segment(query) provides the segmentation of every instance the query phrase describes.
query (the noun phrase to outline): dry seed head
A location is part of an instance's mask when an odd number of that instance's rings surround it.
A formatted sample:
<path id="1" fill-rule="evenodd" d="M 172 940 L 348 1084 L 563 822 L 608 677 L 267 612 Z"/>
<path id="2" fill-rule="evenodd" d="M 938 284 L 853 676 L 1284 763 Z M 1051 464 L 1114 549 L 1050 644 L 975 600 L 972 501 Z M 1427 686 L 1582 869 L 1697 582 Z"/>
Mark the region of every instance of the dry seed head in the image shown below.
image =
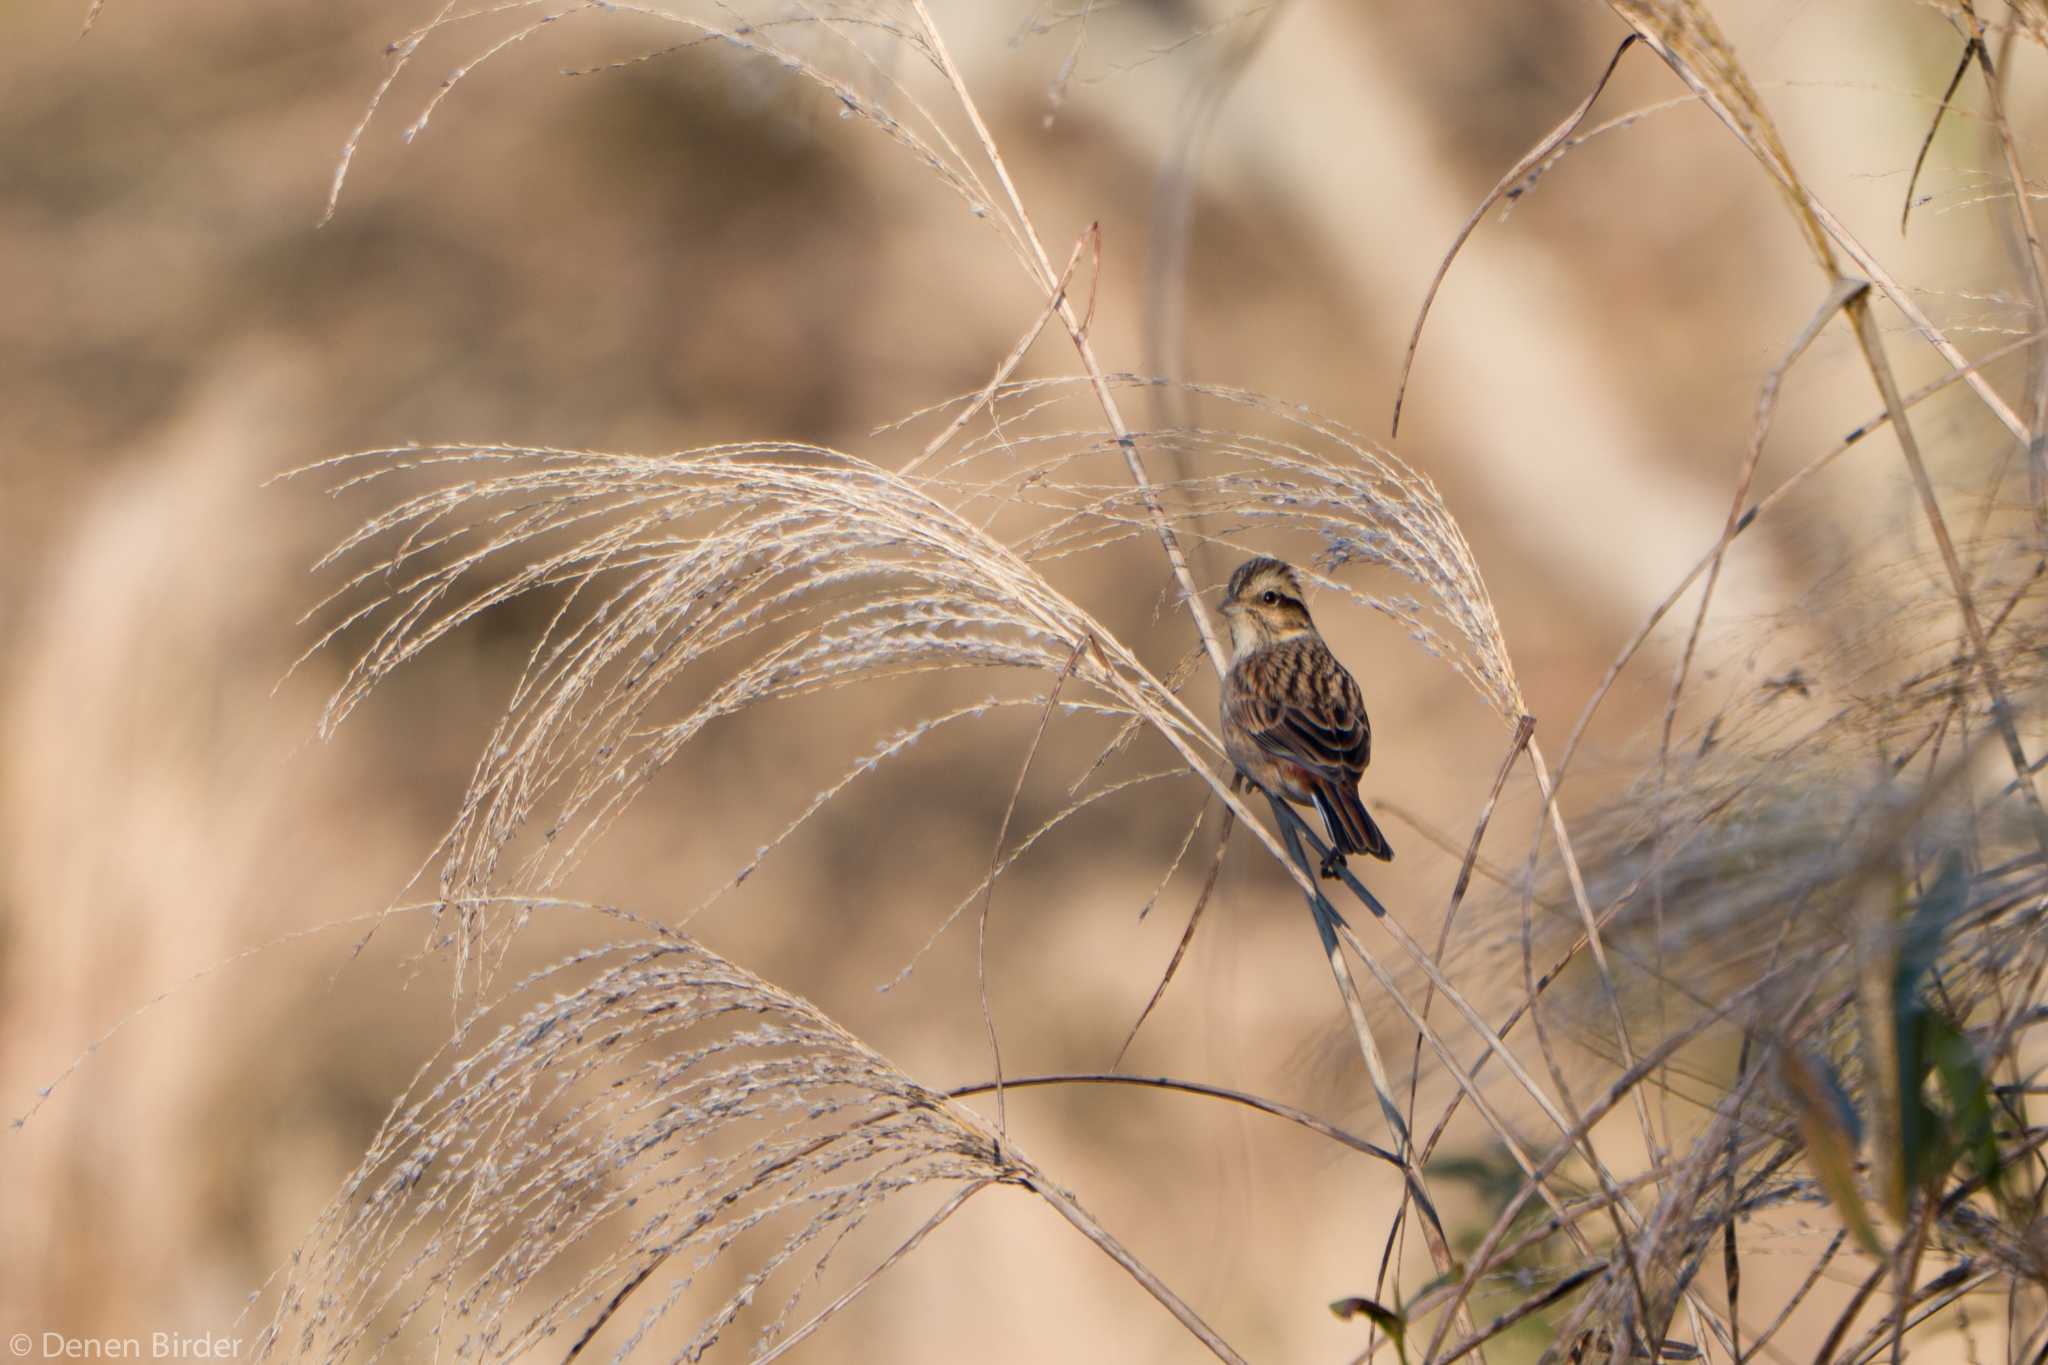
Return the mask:
<path id="1" fill-rule="evenodd" d="M 274 1290 L 276 1311 L 254 1354 L 332 1359 L 418 1352 L 427 1340 L 459 1357 L 513 1358 L 542 1347 L 558 1353 L 601 1320 L 616 1324 L 605 1350 L 625 1353 L 646 1337 L 696 1359 L 753 1307 L 764 1346 L 785 1330 L 835 1248 L 889 1200 L 926 1186 L 971 1188 L 1030 1171 L 964 1110 L 913 1081 L 807 1003 L 689 941 L 674 937 L 591 949 L 532 975 L 496 1006 L 479 1012 L 399 1103 Z"/>
<path id="2" fill-rule="evenodd" d="M 1215 544 L 1235 560 L 1296 542 L 1309 548 L 1292 563 L 1322 571 L 1313 580 L 1396 620 L 1422 649 L 1448 663 L 1510 727 L 1526 710 L 1496 615 L 1471 547 L 1432 482 L 1359 432 L 1305 409 L 1241 390 L 1118 377 L 1119 389 L 1170 388 L 1192 400 L 1208 400 L 1228 417 L 1224 427 L 1174 426 L 1143 432 L 1136 439 L 1160 469 L 1179 469 L 1178 478 L 1156 477 L 1153 494 L 1131 488 L 1090 417 L 1090 395 L 1080 380 L 1036 381 L 1003 386 L 985 429 L 967 439 L 942 475 L 965 505 L 1031 510 L 1037 521 L 1014 539 L 1019 555 L 1038 565 L 1151 536 L 1150 499 L 1157 498 L 1185 542 Z M 1330 576 L 1348 566 L 1387 569 L 1419 589 L 1416 595 L 1370 593 Z"/>
<path id="3" fill-rule="evenodd" d="M 373 452 L 323 466 L 357 472 L 343 487 L 408 471 L 470 475 L 410 496 L 351 536 L 328 558 L 365 561 L 330 601 L 342 618 L 315 649 L 349 629 L 371 638 L 326 712 L 330 730 L 375 685 L 451 630 L 522 595 L 546 591 L 555 603 L 440 850 L 440 890 L 451 907 L 498 889 L 547 890 L 664 766 L 709 724 L 747 709 L 866 681 L 964 669 L 1068 672 L 1073 702 L 1201 739 L 1204 726 L 1109 633 L 1003 544 L 912 483 L 852 457 L 810 447 L 759 444 L 651 458 L 497 446 Z M 502 948 L 518 921 L 456 914 L 461 963 Z M 501 856 L 544 811 L 545 821 L 518 867 L 501 868 Z"/>

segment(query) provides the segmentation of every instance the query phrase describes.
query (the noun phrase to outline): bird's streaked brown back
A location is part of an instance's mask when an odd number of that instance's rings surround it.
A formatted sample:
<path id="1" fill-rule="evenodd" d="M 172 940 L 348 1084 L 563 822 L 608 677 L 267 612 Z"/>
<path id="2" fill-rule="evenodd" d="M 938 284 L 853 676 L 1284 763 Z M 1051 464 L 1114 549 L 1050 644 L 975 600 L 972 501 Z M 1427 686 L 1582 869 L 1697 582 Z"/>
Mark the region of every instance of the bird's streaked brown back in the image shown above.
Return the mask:
<path id="1" fill-rule="evenodd" d="M 1355 782 L 1371 760 L 1371 728 L 1363 700 L 1355 682 L 1317 637 L 1287 640 L 1248 655 L 1233 666 L 1234 684 L 1227 689 L 1233 719 L 1274 756 L 1289 759 L 1337 781 Z"/>

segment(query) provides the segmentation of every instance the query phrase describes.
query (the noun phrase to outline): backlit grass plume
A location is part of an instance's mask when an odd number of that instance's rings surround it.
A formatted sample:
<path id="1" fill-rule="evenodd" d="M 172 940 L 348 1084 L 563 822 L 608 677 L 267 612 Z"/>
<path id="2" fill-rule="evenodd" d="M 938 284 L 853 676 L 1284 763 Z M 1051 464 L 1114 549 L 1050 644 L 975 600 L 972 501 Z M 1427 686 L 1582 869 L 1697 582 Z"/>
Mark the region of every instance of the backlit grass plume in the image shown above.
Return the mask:
<path id="1" fill-rule="evenodd" d="M 358 473 L 343 486 L 419 468 L 456 479 L 411 496 L 349 538 L 331 558 L 368 561 L 340 592 L 347 614 L 333 632 L 360 631 L 371 639 L 326 713 L 331 728 L 382 678 L 456 627 L 525 593 L 553 591 L 550 613 L 444 844 L 439 876 L 445 902 L 463 906 L 492 891 L 548 889 L 661 768 L 708 725 L 747 708 L 859 682 L 962 669 L 1026 670 L 1072 686 L 1071 704 L 1145 721 L 1187 748 L 1215 749 L 1206 727 L 1115 638 L 1012 551 L 912 482 L 856 458 L 809 447 L 764 444 L 649 457 L 494 447 L 371 452 L 333 466 Z M 517 928 L 517 916 L 487 933 L 473 911 L 459 914 L 463 961 Z M 535 818 L 543 823 L 516 868 L 501 868 L 501 856 Z"/>
<path id="2" fill-rule="evenodd" d="M 1379 443 L 1304 406 L 1233 388 L 1111 376 L 1118 393 L 1171 390 L 1178 409 L 1203 400 L 1216 419 L 1215 426 L 1173 425 L 1140 432 L 1136 442 L 1178 477 L 1158 480 L 1149 492 L 1118 479 L 1107 443 L 1087 425 L 1090 396 L 1081 381 L 1044 381 L 1006 386 L 997 396 L 984 429 L 964 442 L 943 473 L 968 506 L 1000 515 L 1011 504 L 1037 509 L 1042 521 L 1019 536 L 1017 552 L 1035 563 L 1048 563 L 1149 534 L 1149 498 L 1164 496 L 1167 514 L 1190 543 L 1212 543 L 1216 562 L 1232 565 L 1253 554 L 1286 552 L 1356 601 L 1399 622 L 1417 644 L 1447 663 L 1511 726 L 1526 709 L 1495 610 L 1471 547 L 1433 483 Z M 1355 580 L 1375 569 L 1391 572 L 1416 591 L 1408 596 L 1369 591 Z"/>
<path id="3" fill-rule="evenodd" d="M 461 1359 L 624 1357 L 643 1350 L 695 1360 L 735 1330 L 751 1333 L 759 1360 L 798 1344 L 976 1193 L 998 1183 L 1034 1189 L 1114 1255 L 1123 1255 L 1076 1205 L 959 1103 L 919 1085 L 807 1003 L 684 939 L 665 937 L 588 949 L 531 976 L 494 1007 L 479 1011 L 401 1100 L 278 1284 L 276 1317 L 257 1341 L 256 1358 L 359 1359 L 444 1353 Z M 883 1208 L 926 1191 L 946 1193 L 922 1226 L 848 1290 L 824 1302 L 817 1286 L 846 1242 Z"/>

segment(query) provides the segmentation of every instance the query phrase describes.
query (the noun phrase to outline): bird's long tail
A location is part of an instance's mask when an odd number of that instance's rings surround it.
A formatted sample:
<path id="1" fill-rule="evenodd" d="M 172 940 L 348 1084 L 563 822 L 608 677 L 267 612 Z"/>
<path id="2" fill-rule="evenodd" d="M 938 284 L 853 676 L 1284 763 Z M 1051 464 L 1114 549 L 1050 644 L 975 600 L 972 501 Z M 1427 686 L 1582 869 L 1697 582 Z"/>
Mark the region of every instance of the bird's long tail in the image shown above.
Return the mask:
<path id="1" fill-rule="evenodd" d="M 1318 783 L 1313 790 L 1314 801 L 1333 846 L 1346 853 L 1361 853 L 1390 863 L 1395 855 L 1390 844 L 1353 789 L 1333 783 Z"/>

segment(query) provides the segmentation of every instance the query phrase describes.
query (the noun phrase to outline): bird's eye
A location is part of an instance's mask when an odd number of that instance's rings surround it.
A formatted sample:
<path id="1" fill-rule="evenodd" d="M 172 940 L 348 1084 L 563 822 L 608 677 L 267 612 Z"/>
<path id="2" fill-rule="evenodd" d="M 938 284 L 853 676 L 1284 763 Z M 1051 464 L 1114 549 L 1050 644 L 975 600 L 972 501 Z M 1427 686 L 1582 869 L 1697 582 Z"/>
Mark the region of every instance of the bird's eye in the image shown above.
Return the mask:
<path id="1" fill-rule="evenodd" d="M 1277 591 L 1269 590 L 1263 594 L 1263 601 L 1269 605 L 1277 604 L 1278 598 Z"/>

